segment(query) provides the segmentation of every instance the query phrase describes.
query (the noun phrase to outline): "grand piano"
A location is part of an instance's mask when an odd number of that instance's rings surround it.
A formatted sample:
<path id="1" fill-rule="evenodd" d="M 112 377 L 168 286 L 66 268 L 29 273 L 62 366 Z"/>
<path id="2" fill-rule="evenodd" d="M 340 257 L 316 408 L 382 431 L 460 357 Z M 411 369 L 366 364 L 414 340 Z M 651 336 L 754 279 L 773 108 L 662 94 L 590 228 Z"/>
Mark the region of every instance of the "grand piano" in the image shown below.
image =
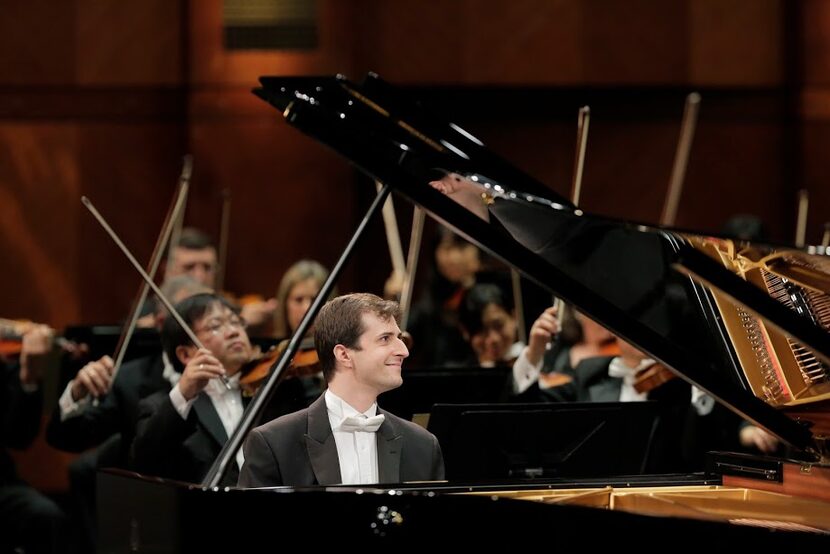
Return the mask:
<path id="1" fill-rule="evenodd" d="M 383 186 L 350 244 L 350 249 L 391 190 L 425 209 L 432 216 L 639 348 L 731 410 L 778 437 L 789 448 L 786 460 L 712 452 L 706 473 L 538 478 L 475 482 L 385 484 L 374 487 L 289 488 L 244 490 L 218 486 L 225 469 L 279 380 L 284 364 L 278 364 L 203 484 L 178 483 L 124 472 L 106 471 L 99 475 L 99 549 L 103 552 L 185 552 L 225 548 L 246 549 L 289 532 L 316 544 L 359 539 L 423 546 L 442 539 L 484 545 L 521 539 L 544 530 L 547 545 L 569 549 L 629 545 L 652 552 L 667 546 L 643 533 L 667 534 L 686 548 L 710 548 L 717 541 L 739 540 L 742 546 L 830 545 L 830 477 L 825 439 L 830 422 L 824 409 L 830 394 L 830 254 L 820 247 L 799 250 L 591 216 L 489 151 L 482 141 L 455 124 L 432 115 L 401 91 L 371 74 L 359 85 L 343 77 L 262 77 L 254 93 L 275 107 L 288 123 L 339 153 Z M 332 272 L 332 282 L 348 256 L 349 248 Z M 286 357 L 300 341 L 294 337 Z"/>

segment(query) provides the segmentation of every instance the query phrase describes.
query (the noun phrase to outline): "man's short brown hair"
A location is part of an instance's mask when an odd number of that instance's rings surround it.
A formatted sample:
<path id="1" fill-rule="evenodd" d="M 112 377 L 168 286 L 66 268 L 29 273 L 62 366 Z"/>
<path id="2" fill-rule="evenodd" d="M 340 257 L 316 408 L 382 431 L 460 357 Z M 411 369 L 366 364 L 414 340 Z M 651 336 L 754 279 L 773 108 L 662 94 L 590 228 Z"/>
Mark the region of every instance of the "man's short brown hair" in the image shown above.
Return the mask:
<path id="1" fill-rule="evenodd" d="M 334 374 L 335 366 L 334 347 L 339 344 L 352 349 L 358 350 L 360 337 L 365 331 L 362 315 L 366 313 L 372 313 L 380 319 L 386 321 L 393 318 L 397 323 L 400 316 L 400 309 L 397 302 L 385 300 L 375 295 L 367 293 L 355 293 L 337 297 L 326 303 L 320 311 L 315 321 L 314 340 L 320 363 L 326 382 L 330 381 Z"/>

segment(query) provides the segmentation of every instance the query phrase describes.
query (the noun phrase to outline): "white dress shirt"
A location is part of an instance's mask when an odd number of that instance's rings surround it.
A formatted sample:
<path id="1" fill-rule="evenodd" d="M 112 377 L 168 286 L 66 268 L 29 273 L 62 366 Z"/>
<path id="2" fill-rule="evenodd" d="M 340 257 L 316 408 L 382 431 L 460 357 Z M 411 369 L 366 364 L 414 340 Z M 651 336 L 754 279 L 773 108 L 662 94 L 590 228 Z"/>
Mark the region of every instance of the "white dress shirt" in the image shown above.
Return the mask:
<path id="1" fill-rule="evenodd" d="M 341 423 L 348 417 L 357 416 L 374 417 L 377 412 L 377 403 L 373 404 L 362 414 L 336 395 L 328 388 L 325 393 L 325 399 L 329 420 L 332 430 L 337 450 L 342 484 L 375 484 L 379 482 L 379 477 L 376 433 L 363 431 L 344 431 L 340 430 Z"/>
<path id="2" fill-rule="evenodd" d="M 526 356 L 527 349 L 524 347 L 513 365 L 513 394 L 521 394 L 531 387 L 534 383 L 538 381 L 544 362 L 544 356 L 540 358 L 536 365 L 532 364 Z"/>
<path id="3" fill-rule="evenodd" d="M 648 358 L 642 360 L 634 369 L 625 364 L 622 357 L 615 357 L 610 361 L 608 372 L 609 376 L 622 379 L 619 402 L 634 402 L 647 400 L 648 393 L 640 393 L 634 387 L 634 383 L 638 372 L 653 365 L 655 361 Z"/>
<path id="4" fill-rule="evenodd" d="M 203 392 L 208 395 L 220 419 L 228 437 L 230 437 L 240 421 L 244 410 L 239 384 L 240 375 L 238 373 L 228 378 L 230 390 L 218 379 L 211 379 L 208 383 Z M 169 397 L 174 407 L 183 419 L 187 419 L 196 397 L 186 401 L 177 383 L 170 392 Z M 244 456 L 241 447 L 236 454 L 236 459 L 240 469 L 244 462 Z"/>

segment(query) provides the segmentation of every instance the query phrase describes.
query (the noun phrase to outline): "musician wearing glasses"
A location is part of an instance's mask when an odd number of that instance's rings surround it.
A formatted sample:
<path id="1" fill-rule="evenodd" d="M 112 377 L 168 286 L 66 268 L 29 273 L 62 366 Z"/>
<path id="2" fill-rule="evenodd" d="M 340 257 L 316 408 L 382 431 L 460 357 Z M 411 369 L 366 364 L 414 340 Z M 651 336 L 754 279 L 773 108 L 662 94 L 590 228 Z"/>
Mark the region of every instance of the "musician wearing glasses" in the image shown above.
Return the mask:
<path id="1" fill-rule="evenodd" d="M 243 399 L 238 386 L 240 368 L 251 359 L 253 352 L 245 327 L 245 321 L 240 317 L 238 308 L 216 294 L 198 294 L 176 304 L 176 310 L 202 343 L 205 349 L 198 349 L 173 317 L 165 320 L 161 335 L 164 350 L 182 377 L 169 392 L 157 392 L 139 403 L 139 419 L 130 455 L 133 468 L 142 473 L 192 482 L 201 481 L 226 441 L 238 424 L 244 410 Z M 235 483 L 238 467 L 228 471 L 229 483 Z M 231 385 L 225 387 L 219 376 L 225 376 Z M 236 457 L 240 467 L 243 460 L 240 452 Z"/>
<path id="2" fill-rule="evenodd" d="M 330 300 L 317 315 L 314 336 L 320 362 L 329 389 L 308 408 L 279 418 L 251 431 L 244 444 L 245 463 L 239 478 L 239 486 L 246 487 L 392 483 L 408 481 L 442 480 L 444 476 L 443 458 L 436 437 L 419 426 L 378 408 L 377 395 L 402 385 L 401 364 L 409 354 L 397 322 L 399 315 L 398 304 L 370 294 L 350 294 Z"/>

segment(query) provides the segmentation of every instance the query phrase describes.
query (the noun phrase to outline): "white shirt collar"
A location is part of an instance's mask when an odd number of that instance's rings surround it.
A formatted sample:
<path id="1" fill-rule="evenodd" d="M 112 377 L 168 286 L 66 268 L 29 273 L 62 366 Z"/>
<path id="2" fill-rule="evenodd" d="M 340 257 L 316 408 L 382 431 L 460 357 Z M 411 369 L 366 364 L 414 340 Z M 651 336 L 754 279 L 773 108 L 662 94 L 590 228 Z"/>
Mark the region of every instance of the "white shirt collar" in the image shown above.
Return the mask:
<path id="1" fill-rule="evenodd" d="M 324 396 L 328 412 L 338 423 L 342 423 L 345 418 L 354 416 L 362 413 L 364 415 L 368 417 L 374 417 L 377 413 L 377 402 L 373 403 L 365 412 L 359 412 L 341 398 L 335 394 L 329 389 L 327 389 Z"/>

